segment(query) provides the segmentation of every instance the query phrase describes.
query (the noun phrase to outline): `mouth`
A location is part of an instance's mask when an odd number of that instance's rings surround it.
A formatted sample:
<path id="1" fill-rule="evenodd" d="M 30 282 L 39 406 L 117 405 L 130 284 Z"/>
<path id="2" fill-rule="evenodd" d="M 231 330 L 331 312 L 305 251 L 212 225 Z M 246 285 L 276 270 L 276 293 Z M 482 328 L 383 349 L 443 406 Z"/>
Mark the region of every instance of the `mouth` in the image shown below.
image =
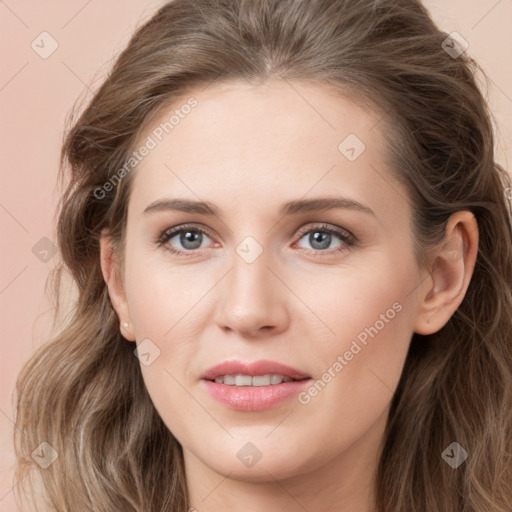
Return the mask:
<path id="1" fill-rule="evenodd" d="M 276 385 L 281 383 L 310 378 L 308 374 L 290 366 L 273 361 L 265 360 L 261 360 L 253 362 L 244 362 L 236 360 L 223 362 L 208 369 L 201 375 L 201 379 L 228 385 L 245 386 L 257 386 Z"/>
<path id="2" fill-rule="evenodd" d="M 239 361 L 228 361 L 208 369 L 201 377 L 201 383 L 212 398 L 231 409 L 249 412 L 257 412 L 270 409 L 298 395 L 303 390 L 306 383 L 312 380 L 310 376 L 303 372 L 289 366 L 280 363 L 269 361 L 259 361 L 251 363 L 243 363 Z"/>
<path id="3" fill-rule="evenodd" d="M 213 379 L 204 379 L 216 383 L 239 387 L 250 387 L 273 386 L 288 382 L 291 382 L 309 379 L 308 376 L 300 379 L 295 379 L 291 377 L 278 374 L 255 375 L 255 376 L 240 374 L 233 374 L 231 375 L 221 375 Z"/>

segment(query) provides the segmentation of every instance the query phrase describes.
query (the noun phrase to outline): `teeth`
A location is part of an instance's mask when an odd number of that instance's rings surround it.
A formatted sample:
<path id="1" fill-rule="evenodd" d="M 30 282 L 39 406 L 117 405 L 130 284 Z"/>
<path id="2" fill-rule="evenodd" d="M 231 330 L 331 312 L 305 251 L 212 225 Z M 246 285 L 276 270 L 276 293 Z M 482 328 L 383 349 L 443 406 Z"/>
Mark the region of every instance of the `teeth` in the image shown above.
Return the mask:
<path id="1" fill-rule="evenodd" d="M 225 384 L 231 385 L 235 385 L 236 381 L 235 380 L 235 376 L 233 375 L 228 375 L 224 377 L 226 377 Z"/>
<path id="2" fill-rule="evenodd" d="M 263 386 L 279 384 L 283 382 L 289 382 L 295 379 L 275 374 L 270 374 L 258 376 L 252 376 L 239 374 L 237 375 L 226 375 L 215 378 L 215 382 L 235 386 Z"/>
<path id="3" fill-rule="evenodd" d="M 235 378 L 235 385 L 238 386 L 251 386 L 252 384 L 253 378 L 250 376 L 240 375 L 236 375 Z"/>
<path id="4" fill-rule="evenodd" d="M 253 387 L 254 386 L 263 386 L 273 384 L 280 383 L 279 380 L 281 380 L 282 381 L 279 376 L 274 376 L 276 381 L 272 382 L 272 376 L 266 375 L 262 375 L 264 376 L 255 376 L 251 379 Z"/>

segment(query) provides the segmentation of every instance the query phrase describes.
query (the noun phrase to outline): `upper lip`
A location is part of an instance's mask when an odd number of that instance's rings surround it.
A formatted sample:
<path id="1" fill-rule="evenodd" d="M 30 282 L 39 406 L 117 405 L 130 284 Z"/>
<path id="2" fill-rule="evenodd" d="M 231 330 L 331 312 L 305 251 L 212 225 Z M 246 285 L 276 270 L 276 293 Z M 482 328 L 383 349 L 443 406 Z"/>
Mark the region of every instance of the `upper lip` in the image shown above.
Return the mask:
<path id="1" fill-rule="evenodd" d="M 207 370 L 201 375 L 201 379 L 208 380 L 213 380 L 217 377 L 227 375 L 233 375 L 240 374 L 254 376 L 258 376 L 270 374 L 276 374 L 292 378 L 298 380 L 310 378 L 307 374 L 289 366 L 277 362 L 266 360 L 261 360 L 253 362 L 231 361 L 226 361 L 212 367 Z"/>

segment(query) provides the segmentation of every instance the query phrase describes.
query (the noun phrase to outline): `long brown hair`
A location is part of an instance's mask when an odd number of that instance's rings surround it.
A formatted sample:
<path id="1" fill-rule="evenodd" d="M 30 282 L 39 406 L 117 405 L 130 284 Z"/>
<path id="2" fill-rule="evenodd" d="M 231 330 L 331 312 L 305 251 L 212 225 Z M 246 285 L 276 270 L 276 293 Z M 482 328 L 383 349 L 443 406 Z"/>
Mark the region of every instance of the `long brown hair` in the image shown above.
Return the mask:
<path id="1" fill-rule="evenodd" d="M 59 285 L 64 270 L 69 270 L 78 294 L 72 313 L 58 333 L 35 352 L 18 377 L 15 432 L 17 500 L 32 497 L 40 510 L 184 512 L 189 508 L 181 447 L 159 417 L 146 390 L 132 344 L 123 339 L 100 268 L 99 243 L 101 228 L 109 228 L 121 261 L 132 172 L 110 187 L 104 187 L 126 164 L 143 129 L 162 108 L 200 86 L 231 80 L 263 81 L 271 76 L 329 84 L 356 101 L 382 112 L 394 173 L 406 185 L 414 212 L 413 220 L 418 262 L 442 239 L 448 216 L 465 208 L 475 215 L 479 228 L 479 251 L 471 282 L 461 305 L 443 328 L 430 336 L 413 335 L 401 378 L 393 397 L 378 471 L 376 509 L 380 512 L 512 512 L 512 227 L 504 190 L 511 185 L 507 172 L 495 162 L 492 117 L 475 77 L 486 75 L 467 53 L 449 55 L 454 41 L 436 27 L 420 0 L 175 0 L 165 5 L 137 31 L 86 108 L 70 125 L 62 149 L 60 179 L 67 178 L 58 213 L 57 235 L 63 262 L 53 273 L 57 312 L 61 309 Z M 455 469 L 444 461 L 441 454 L 454 441 L 469 453 L 465 462 Z M 45 441 L 59 456 L 46 470 L 34 462 L 31 453 Z"/>

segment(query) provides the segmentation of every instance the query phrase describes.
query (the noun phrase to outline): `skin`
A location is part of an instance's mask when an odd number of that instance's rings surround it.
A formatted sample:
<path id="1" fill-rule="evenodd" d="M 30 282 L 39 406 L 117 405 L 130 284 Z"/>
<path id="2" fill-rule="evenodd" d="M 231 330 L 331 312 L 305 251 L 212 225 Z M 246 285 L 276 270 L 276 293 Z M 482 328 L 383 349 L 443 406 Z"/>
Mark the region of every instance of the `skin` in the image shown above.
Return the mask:
<path id="1" fill-rule="evenodd" d="M 386 150 L 378 116 L 321 85 L 271 80 L 262 85 L 234 82 L 194 90 L 198 105 L 136 167 L 128 212 L 124 269 L 116 269 L 107 230 L 101 239 L 101 266 L 125 338 L 139 344 L 148 337 L 161 352 L 149 366 L 140 364 L 144 380 L 158 413 L 183 447 L 190 502 L 197 511 L 239 510 L 322 511 L 370 512 L 375 474 L 390 402 L 397 386 L 413 332 L 427 335 L 441 329 L 461 303 L 473 272 L 478 243 L 476 218 L 468 211 L 456 212 L 448 222 L 445 240 L 433 251 L 428 270 L 420 268 L 414 258 L 409 198 L 383 163 Z M 264 358 L 285 363 L 319 380 L 366 327 L 372 326 L 397 302 L 402 309 L 378 331 L 326 386 L 305 405 L 294 397 L 264 412 L 236 412 L 217 402 L 198 385 L 201 372 L 226 360 L 254 361 Z M 163 231 L 188 222 L 207 231 L 193 256 L 175 256 L 154 242 Z M 279 206 L 290 200 L 345 196 L 370 207 L 375 215 L 346 208 L 279 216 Z M 219 216 L 172 211 L 141 214 L 151 202 L 166 197 L 208 201 L 219 208 Z M 348 230 L 358 239 L 355 245 L 335 254 L 334 249 L 346 244 L 334 234 L 327 249 L 318 248 L 309 230 L 321 224 Z M 355 161 L 349 161 L 337 147 L 351 132 L 364 142 L 366 149 Z M 235 248 L 251 235 L 264 251 L 250 264 L 238 255 Z M 236 453 L 250 441 L 263 455 L 251 468 L 242 463 Z M 176 108 L 185 103 L 185 99 L 162 111 L 140 139 L 141 143 Z M 166 244 L 187 251 L 177 235 Z"/>

